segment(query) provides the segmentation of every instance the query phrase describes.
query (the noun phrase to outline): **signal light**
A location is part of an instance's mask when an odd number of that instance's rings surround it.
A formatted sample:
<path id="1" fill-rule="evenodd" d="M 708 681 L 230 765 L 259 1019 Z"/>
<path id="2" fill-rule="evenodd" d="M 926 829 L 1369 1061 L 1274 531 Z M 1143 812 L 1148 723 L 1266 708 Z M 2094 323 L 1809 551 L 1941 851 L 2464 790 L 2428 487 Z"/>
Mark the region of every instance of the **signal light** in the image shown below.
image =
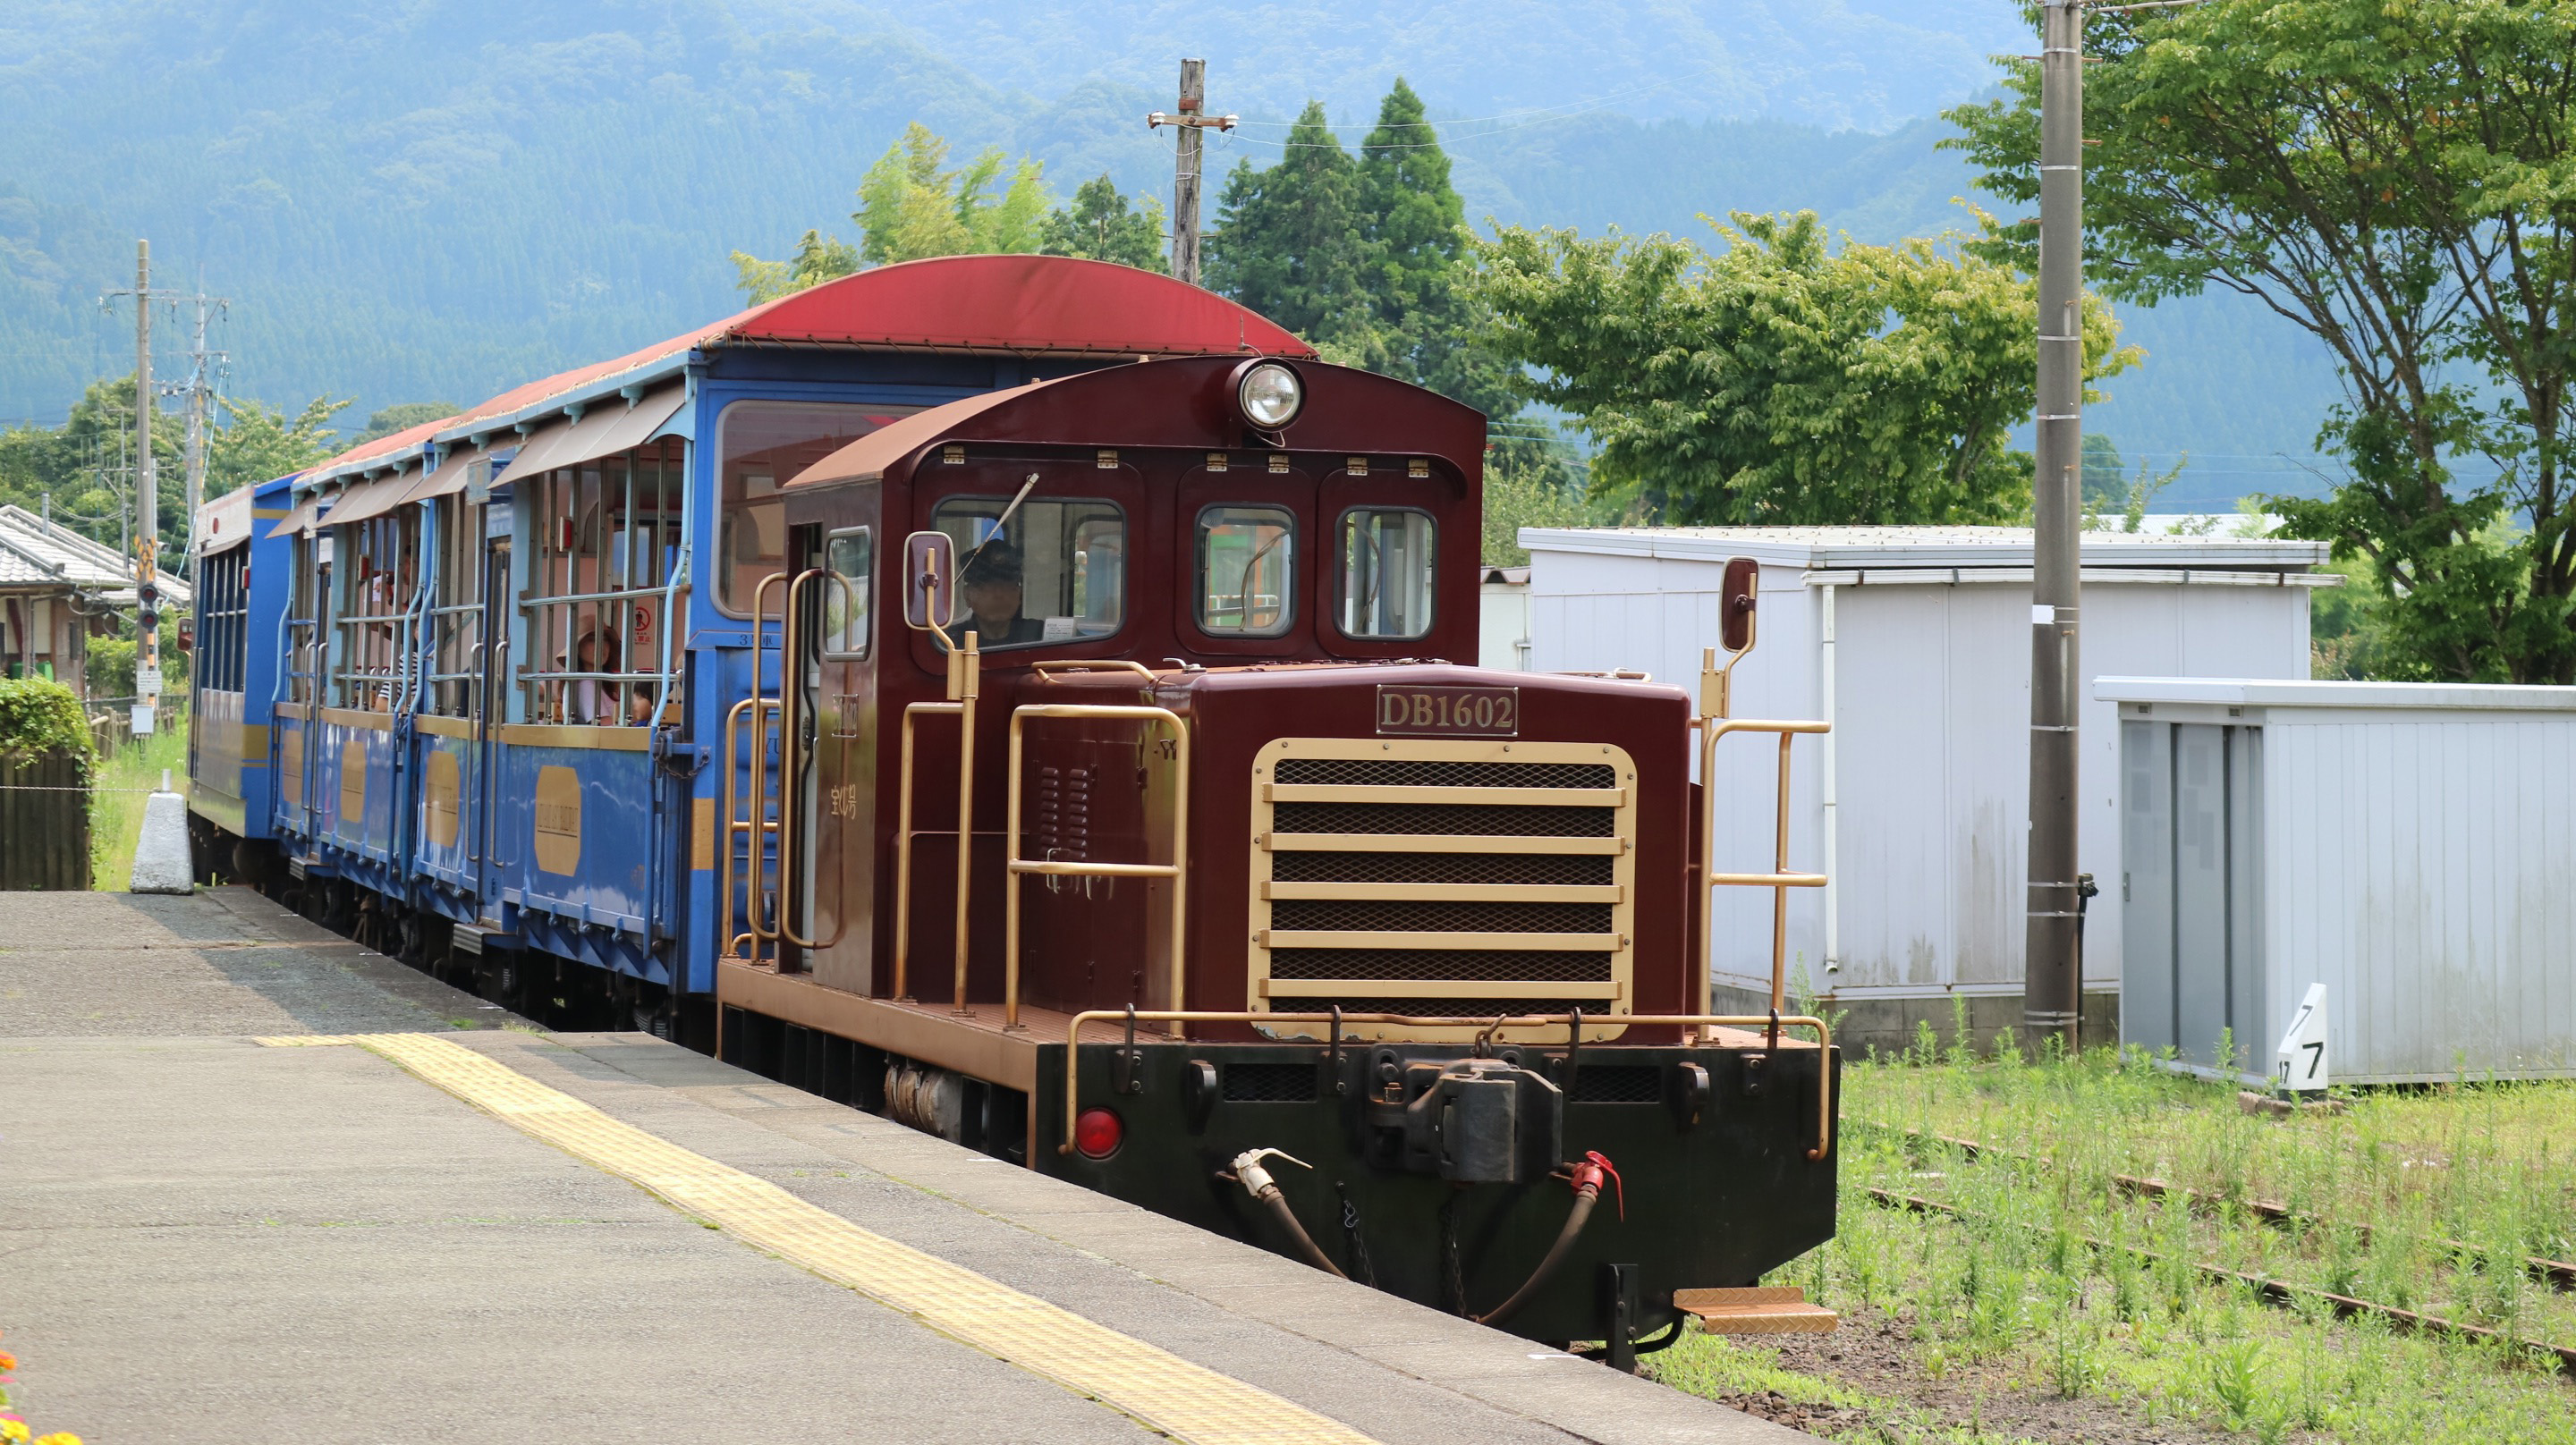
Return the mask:
<path id="1" fill-rule="evenodd" d="M 1094 1107 L 1082 1111 L 1076 1120 L 1074 1142 L 1077 1151 L 1085 1157 L 1094 1160 L 1105 1159 L 1118 1149 L 1123 1140 L 1123 1123 L 1118 1114 L 1108 1108 Z"/>

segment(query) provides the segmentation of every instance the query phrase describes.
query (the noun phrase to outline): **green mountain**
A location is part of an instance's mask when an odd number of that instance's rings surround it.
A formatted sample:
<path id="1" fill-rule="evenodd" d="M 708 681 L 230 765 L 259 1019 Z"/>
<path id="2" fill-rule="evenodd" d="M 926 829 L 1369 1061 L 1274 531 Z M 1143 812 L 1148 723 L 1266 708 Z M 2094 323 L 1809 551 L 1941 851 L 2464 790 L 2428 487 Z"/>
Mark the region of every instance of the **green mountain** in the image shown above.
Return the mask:
<path id="1" fill-rule="evenodd" d="M 1168 107 L 1179 52 L 1210 59 L 1211 108 L 1244 117 L 1211 148 L 1210 169 L 1275 160 L 1288 117 L 1316 94 L 1354 144 L 1399 70 L 1431 100 L 1473 220 L 1690 232 L 1699 213 L 1807 207 L 1873 241 L 1966 225 L 1967 177 L 1928 113 L 1992 83 L 1991 52 L 2030 48 L 2013 0 L 1746 0 L 1720 8 L 1661 0 L 1439 0 L 1409 9 L 1320 0 L 1303 7 L 1042 7 L 1023 0 L 956 0 L 932 14 L 827 0 L 611 0 L 577 8 L 455 0 L 360 8 L 295 0 L 15 0 L 0 18 L 0 419 L 58 422 L 90 378 L 130 366 L 131 313 L 102 314 L 98 293 L 132 283 L 134 237 L 153 238 L 157 283 L 229 296 L 213 342 L 231 354 L 231 391 L 291 405 L 319 392 L 356 398 L 348 420 L 408 399 L 480 397 L 531 375 L 631 348 L 734 309 L 732 249 L 777 256 L 809 225 L 851 236 L 852 187 L 908 120 L 922 119 L 967 152 L 989 143 L 1041 158 L 1059 194 L 1106 170 L 1123 188 L 1168 191 L 1171 142 L 1140 124 L 1145 110 Z M 2191 450 L 2194 486 L 2232 497 L 2220 459 L 2305 451 L 2333 378 L 2295 334 L 2243 308 L 2202 300 L 2128 318 L 2152 358 L 2092 417 L 2132 458 Z M 173 370 L 181 332 L 163 320 L 161 371 Z"/>

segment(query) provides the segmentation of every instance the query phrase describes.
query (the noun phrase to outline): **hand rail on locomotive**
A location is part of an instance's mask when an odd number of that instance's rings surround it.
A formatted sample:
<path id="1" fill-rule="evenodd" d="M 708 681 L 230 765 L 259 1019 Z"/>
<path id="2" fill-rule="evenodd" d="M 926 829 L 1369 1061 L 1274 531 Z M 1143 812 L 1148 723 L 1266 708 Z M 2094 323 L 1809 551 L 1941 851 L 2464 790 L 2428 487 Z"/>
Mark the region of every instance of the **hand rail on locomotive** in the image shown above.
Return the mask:
<path id="1" fill-rule="evenodd" d="M 790 855 L 794 840 L 801 838 L 799 806 L 804 796 L 798 782 L 812 762 L 811 718 L 806 715 L 802 590 L 815 579 L 840 587 L 855 613 L 856 597 L 847 578 L 826 569 L 809 567 L 787 585 L 783 628 L 780 727 L 780 788 L 781 850 L 780 889 L 776 923 L 779 936 L 787 943 L 808 951 L 837 945 L 846 929 L 847 915 L 836 909 L 832 937 L 813 941 L 800 936 L 793 927 L 795 880 Z"/>
<path id="2" fill-rule="evenodd" d="M 1714 888 L 1721 886 L 1767 887 L 1773 891 L 1772 1004 L 1775 1011 L 1785 1005 L 1785 896 L 1789 887 L 1824 887 L 1828 875 L 1788 871 L 1791 744 L 1795 736 L 1827 733 L 1831 726 L 1826 722 L 1714 719 L 1704 724 L 1701 750 L 1702 808 L 1700 848 L 1703 868 L 1714 859 L 1716 810 L 1713 771 L 1717 741 L 1731 733 L 1774 733 L 1780 736 L 1775 815 L 1775 871 L 1768 873 L 1707 873 L 1699 898 L 1699 937 L 1701 950 L 1709 950 L 1713 938 Z M 1704 953 L 1700 967 L 1702 1008 L 1706 1010 L 1713 1002 L 1713 964 Z"/>
<path id="3" fill-rule="evenodd" d="M 1187 727 L 1176 713 L 1162 707 L 1040 703 L 1015 708 L 1010 721 L 1007 778 L 1005 949 L 1005 1031 L 1019 1031 L 1020 915 L 1023 878 L 1028 875 L 1167 878 L 1171 880 L 1170 920 L 1169 997 L 1175 1010 L 1185 1003 L 1186 916 L 1190 759 L 1190 741 Z M 1101 863 L 1029 860 L 1020 856 L 1024 726 L 1032 719 L 1125 719 L 1159 724 L 1173 739 L 1176 774 L 1171 864 Z"/>
<path id="4" fill-rule="evenodd" d="M 780 835 L 782 889 L 785 877 L 783 818 L 774 821 L 768 814 L 768 721 L 764 714 L 778 712 L 783 699 L 763 696 L 762 668 L 766 619 L 765 600 L 772 583 L 786 587 L 785 572 L 766 574 L 756 586 L 751 611 L 752 650 L 749 695 L 728 709 L 723 740 L 724 867 L 719 883 L 719 935 L 729 958 L 757 958 L 762 943 L 776 944 L 776 931 L 764 927 L 760 885 L 768 875 L 768 834 Z M 746 712 L 755 720 L 750 761 L 752 818 L 741 818 L 735 785 L 735 763 L 739 750 L 739 725 Z M 747 931 L 737 935 L 732 930 L 732 896 L 737 874 L 737 840 L 748 834 L 751 841 L 743 865 Z M 788 674 L 782 665 L 782 691 Z"/>
<path id="5" fill-rule="evenodd" d="M 1071 1153 L 1079 1111 L 1077 1066 L 1083 1026 L 1090 1023 L 1136 1022 L 1381 1024 L 1410 1028 L 1465 1027 L 1491 1029 L 1556 1025 L 1567 1027 L 1572 1038 L 1583 1021 L 1579 1014 L 1543 1014 L 1476 1017 L 1403 1015 L 1376 1013 L 1198 1012 L 1171 1010 L 1121 1010 L 1087 1010 L 1073 1015 L 1066 1030 L 1064 1135 L 1056 1150 L 1059 1155 Z M 1798 1027 L 1814 1030 L 1819 1057 L 1817 1138 L 1806 1159 L 1819 1162 L 1830 1152 L 1833 1118 L 1830 1025 L 1814 1016 L 1699 1014 L 1618 1015 L 1620 1024 L 1708 1029 L 1717 1027 L 1766 1028 Z M 1028 1149 L 1028 1167 L 1035 1168 L 1035 1148 Z M 1337 1039 L 1319 1047 L 1338 1049 L 1342 1041 Z"/>

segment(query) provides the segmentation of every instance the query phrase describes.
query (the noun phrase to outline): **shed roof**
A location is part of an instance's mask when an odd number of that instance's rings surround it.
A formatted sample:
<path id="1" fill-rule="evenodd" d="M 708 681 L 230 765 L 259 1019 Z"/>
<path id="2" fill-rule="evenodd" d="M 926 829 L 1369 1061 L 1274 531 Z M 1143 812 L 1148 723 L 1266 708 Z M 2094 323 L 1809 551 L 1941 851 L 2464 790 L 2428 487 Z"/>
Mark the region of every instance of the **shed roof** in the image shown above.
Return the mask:
<path id="1" fill-rule="evenodd" d="M 1533 552 L 1585 553 L 1718 562 L 1742 555 L 1766 563 L 1820 570 L 1905 567 L 2030 568 L 2034 562 L 2034 531 L 2026 527 L 1950 526 L 1784 526 L 1776 527 L 1707 527 L 1523 528 L 1519 542 Z M 2080 564 L 2086 568 L 2256 567 L 2271 569 L 2318 566 L 2329 560 L 2330 544 L 2315 541 L 2222 536 L 2087 531 L 2081 535 Z"/>
<path id="2" fill-rule="evenodd" d="M 780 298 L 620 357 L 526 383 L 455 414 L 355 446 L 311 469 L 313 479 L 389 465 L 439 438 L 473 434 L 478 426 L 497 427 L 548 409 L 545 405 L 654 380 L 677 371 L 691 351 L 730 346 L 826 347 L 1043 356 L 1129 357 L 1257 353 L 1312 357 L 1315 351 L 1285 328 L 1230 300 L 1166 276 L 1105 262 L 1053 256 L 984 255 L 937 258 L 873 268 Z"/>
<path id="3" fill-rule="evenodd" d="M 2186 677 L 2101 676 L 2094 683 L 2096 700 L 2123 703 L 2166 703 L 2240 707 L 2350 709 L 2414 709 L 2576 712 L 2576 687 L 2541 685 L 2376 682 L 2328 680 L 2281 680 Z"/>
<path id="4" fill-rule="evenodd" d="M 50 586 L 131 602 L 134 572 L 131 563 L 115 550 L 13 504 L 0 504 L 0 585 L 23 588 Z M 159 584 L 165 599 L 184 609 L 192 597 L 186 581 L 164 570 Z"/>

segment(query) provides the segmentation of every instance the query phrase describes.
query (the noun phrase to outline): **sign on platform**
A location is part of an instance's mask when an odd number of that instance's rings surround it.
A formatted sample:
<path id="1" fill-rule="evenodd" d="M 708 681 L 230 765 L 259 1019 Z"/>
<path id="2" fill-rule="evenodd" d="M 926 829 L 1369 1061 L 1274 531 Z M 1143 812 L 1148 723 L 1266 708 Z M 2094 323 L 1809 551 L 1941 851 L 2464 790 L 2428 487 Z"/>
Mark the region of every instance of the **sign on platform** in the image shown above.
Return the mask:
<path id="1" fill-rule="evenodd" d="M 135 685 L 139 696 L 155 696 L 163 689 L 163 675 L 161 669 L 156 666 L 139 666 L 136 671 Z"/>
<path id="2" fill-rule="evenodd" d="M 2326 985 L 2312 983 L 2278 1046 L 2274 1079 L 2278 1087 L 2300 1093 L 2325 1092 L 2329 1083 L 2327 1043 Z"/>

